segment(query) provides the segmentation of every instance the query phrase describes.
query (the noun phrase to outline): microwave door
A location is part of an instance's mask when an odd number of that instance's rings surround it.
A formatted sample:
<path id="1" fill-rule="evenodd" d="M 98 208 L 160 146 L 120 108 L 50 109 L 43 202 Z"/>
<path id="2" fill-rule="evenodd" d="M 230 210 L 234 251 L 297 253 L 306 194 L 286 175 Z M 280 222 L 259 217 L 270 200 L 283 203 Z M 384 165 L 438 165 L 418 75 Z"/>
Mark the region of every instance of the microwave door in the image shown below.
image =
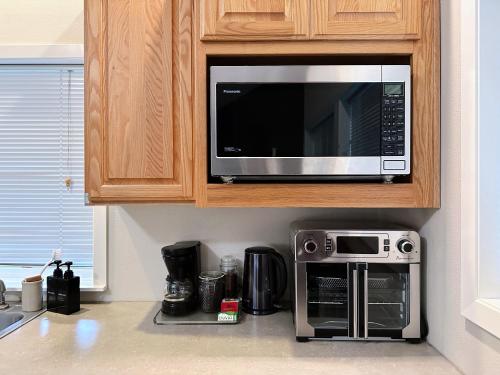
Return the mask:
<path id="1" fill-rule="evenodd" d="M 224 82 L 216 84 L 216 117 L 212 123 L 212 175 L 258 176 L 267 175 L 295 176 L 348 175 L 379 175 L 381 155 L 381 112 L 382 82 L 350 82 L 232 83 Z"/>

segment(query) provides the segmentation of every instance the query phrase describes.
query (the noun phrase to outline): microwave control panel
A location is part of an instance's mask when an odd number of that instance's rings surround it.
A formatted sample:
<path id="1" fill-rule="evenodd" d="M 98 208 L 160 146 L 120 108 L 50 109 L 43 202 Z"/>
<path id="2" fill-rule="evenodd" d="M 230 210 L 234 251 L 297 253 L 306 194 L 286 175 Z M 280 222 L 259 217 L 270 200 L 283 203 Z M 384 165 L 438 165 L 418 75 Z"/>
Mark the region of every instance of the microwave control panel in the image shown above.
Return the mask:
<path id="1" fill-rule="evenodd" d="M 405 108 L 404 83 L 384 83 L 383 86 L 382 111 L 382 137 L 381 142 L 382 152 L 382 156 L 405 156 Z"/>

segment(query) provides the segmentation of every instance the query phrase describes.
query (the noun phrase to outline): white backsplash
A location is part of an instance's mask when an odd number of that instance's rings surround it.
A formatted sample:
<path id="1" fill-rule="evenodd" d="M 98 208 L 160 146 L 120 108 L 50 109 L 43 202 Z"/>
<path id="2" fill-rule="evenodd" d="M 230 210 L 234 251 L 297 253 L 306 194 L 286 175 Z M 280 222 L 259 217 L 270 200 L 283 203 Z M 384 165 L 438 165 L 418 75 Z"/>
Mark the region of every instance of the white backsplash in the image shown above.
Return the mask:
<path id="1" fill-rule="evenodd" d="M 288 254 L 288 235 L 290 223 L 296 220 L 316 219 L 323 220 L 371 220 L 408 225 L 417 229 L 431 216 L 434 210 L 376 209 L 325 209 L 225 208 L 200 209 L 189 205 L 166 205 L 137 205 L 113 206 L 109 208 L 108 239 L 108 291 L 101 294 L 85 295 L 85 299 L 132 301 L 152 301 L 161 299 L 166 273 L 166 268 L 161 257 L 160 247 L 184 240 L 198 240 L 202 242 L 201 255 L 202 269 L 218 269 L 220 256 L 229 254 L 235 256 L 242 266 L 245 248 L 258 245 L 272 246 L 283 254 Z"/>

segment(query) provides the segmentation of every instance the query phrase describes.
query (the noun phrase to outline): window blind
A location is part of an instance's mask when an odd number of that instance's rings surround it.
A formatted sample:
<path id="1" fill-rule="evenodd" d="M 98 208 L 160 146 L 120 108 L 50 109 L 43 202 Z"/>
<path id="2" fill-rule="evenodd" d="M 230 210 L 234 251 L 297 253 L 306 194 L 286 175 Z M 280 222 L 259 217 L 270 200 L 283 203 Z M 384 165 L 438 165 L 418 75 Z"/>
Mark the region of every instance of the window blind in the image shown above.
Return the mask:
<path id="1" fill-rule="evenodd" d="M 83 66 L 0 66 L 0 264 L 29 265 L 42 265 L 50 258 L 53 249 L 63 249 L 63 259 L 72 261 L 76 266 L 89 267 L 93 266 L 93 210 L 84 206 L 83 167 Z"/>

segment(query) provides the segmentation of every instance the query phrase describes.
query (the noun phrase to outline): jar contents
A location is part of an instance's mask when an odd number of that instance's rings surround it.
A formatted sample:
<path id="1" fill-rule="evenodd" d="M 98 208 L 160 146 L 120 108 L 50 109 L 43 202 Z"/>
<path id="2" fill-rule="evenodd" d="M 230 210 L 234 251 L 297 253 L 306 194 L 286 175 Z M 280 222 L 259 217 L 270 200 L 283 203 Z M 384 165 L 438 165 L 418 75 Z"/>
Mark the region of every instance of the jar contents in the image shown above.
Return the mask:
<path id="1" fill-rule="evenodd" d="M 202 311 L 208 313 L 219 312 L 222 300 L 224 296 L 224 273 L 217 271 L 209 271 L 203 272 L 199 275 L 199 292 L 200 306 Z"/>
<path id="2" fill-rule="evenodd" d="M 237 262 L 235 258 L 230 255 L 221 257 L 220 271 L 224 272 L 225 278 L 225 291 L 224 298 L 236 298 L 238 295 L 238 271 Z"/>

